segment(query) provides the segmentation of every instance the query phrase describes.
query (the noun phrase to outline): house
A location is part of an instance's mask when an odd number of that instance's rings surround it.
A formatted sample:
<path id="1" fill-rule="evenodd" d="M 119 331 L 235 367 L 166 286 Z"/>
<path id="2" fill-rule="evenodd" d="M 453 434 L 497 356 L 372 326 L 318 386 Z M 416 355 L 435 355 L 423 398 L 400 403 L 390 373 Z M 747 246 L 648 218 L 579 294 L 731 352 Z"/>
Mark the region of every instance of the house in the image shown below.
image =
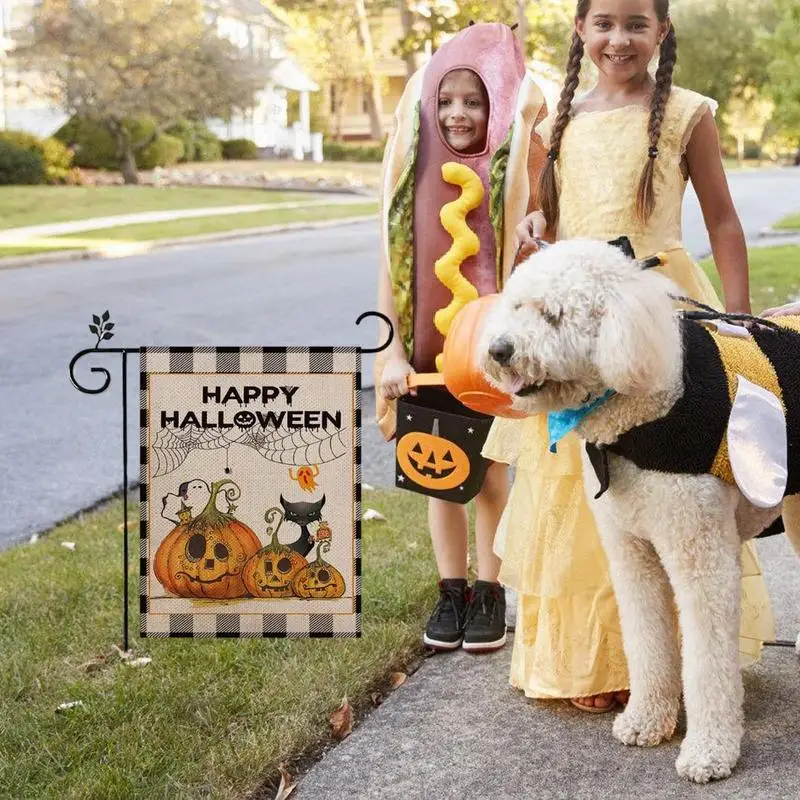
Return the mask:
<path id="1" fill-rule="evenodd" d="M 264 88 L 256 94 L 254 106 L 243 114 L 238 114 L 229 121 L 208 120 L 209 128 L 221 139 L 245 138 L 254 141 L 259 148 L 271 155 L 291 155 L 299 160 L 310 155 L 316 160 L 322 160 L 322 135 L 310 131 L 310 110 L 309 93 L 320 90 L 318 85 L 307 76 L 287 51 L 285 41 L 289 26 L 279 9 L 259 0 L 204 0 L 204 15 L 206 23 L 214 28 L 219 36 L 229 40 L 261 65 L 264 75 Z M 299 93 L 300 119 L 290 128 L 287 124 L 288 92 Z"/>
<path id="2" fill-rule="evenodd" d="M 267 0 L 198 0 L 205 22 L 220 36 L 228 39 L 257 61 L 263 70 L 264 88 L 256 94 L 254 107 L 228 121 L 218 119 L 208 120 L 209 127 L 220 139 L 249 138 L 266 154 L 287 155 L 300 159 L 310 156 L 322 160 L 322 135 L 310 131 L 309 93 L 320 89 L 301 69 L 286 50 L 285 40 L 289 27 L 279 10 L 271 7 Z M 41 136 L 49 136 L 67 120 L 67 116 L 45 96 L 41 79 L 36 75 L 19 69 L 13 58 L 14 43 L 26 35 L 39 0 L 0 0 L 0 128 L 22 130 Z M 287 123 L 288 92 L 299 92 L 300 120 L 290 128 Z"/>
<path id="3" fill-rule="evenodd" d="M 382 122 L 385 133 L 390 130 L 394 113 L 407 81 L 407 67 L 405 61 L 392 51 L 403 35 L 400 12 L 397 6 L 383 9 L 379 22 L 373 34 L 376 59 L 376 71 L 382 86 Z M 340 124 L 342 139 L 352 141 L 367 140 L 371 138 L 370 120 L 367 111 L 367 88 L 361 83 L 354 83 L 345 94 L 343 107 L 339 110 L 336 86 L 329 82 L 324 87 L 326 104 L 332 121 L 331 129 L 334 133 Z M 550 108 L 555 107 L 560 91 L 563 75 L 559 70 L 543 62 L 535 61 L 527 65 L 543 92 Z M 414 55 L 414 68 L 420 68 L 430 59 L 430 51 Z M 337 111 L 341 118 L 337 120 Z"/>

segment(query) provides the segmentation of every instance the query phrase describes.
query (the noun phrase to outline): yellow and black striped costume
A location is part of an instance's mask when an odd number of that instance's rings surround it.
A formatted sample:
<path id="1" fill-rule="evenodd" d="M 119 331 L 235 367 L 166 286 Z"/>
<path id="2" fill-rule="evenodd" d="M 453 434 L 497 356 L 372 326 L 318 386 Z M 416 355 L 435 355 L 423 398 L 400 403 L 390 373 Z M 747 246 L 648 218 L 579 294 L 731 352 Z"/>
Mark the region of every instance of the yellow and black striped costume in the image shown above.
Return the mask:
<path id="1" fill-rule="evenodd" d="M 622 456 L 644 469 L 675 473 L 712 474 L 728 482 L 734 482 L 728 451 L 726 433 L 739 375 L 773 393 L 781 403 L 786 419 L 788 451 L 788 478 L 785 495 L 800 493 L 800 317 L 775 317 L 778 328 L 755 327 L 746 339 L 722 334 L 694 320 L 681 319 L 684 357 L 684 394 L 664 417 L 637 427 L 621 435 L 616 442 L 601 448 L 587 444 L 587 450 L 601 485 L 598 497 L 609 487 L 606 450 Z"/>

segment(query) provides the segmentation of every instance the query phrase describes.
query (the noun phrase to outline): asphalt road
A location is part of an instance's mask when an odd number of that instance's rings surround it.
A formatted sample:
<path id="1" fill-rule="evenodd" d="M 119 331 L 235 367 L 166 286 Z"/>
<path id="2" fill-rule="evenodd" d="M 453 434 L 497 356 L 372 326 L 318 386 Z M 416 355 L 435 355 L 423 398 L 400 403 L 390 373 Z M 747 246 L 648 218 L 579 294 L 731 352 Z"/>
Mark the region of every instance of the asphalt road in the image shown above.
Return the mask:
<path id="1" fill-rule="evenodd" d="M 100 384 L 89 368 L 106 366 L 112 373 L 111 387 L 102 395 L 82 395 L 68 381 L 67 366 L 75 352 L 95 344 L 88 328 L 92 315 L 109 309 L 117 336 L 106 344 L 118 347 L 199 345 L 374 345 L 377 327 L 368 321 L 356 328 L 354 319 L 375 305 L 378 236 L 375 224 L 360 224 L 169 249 L 123 259 L 78 261 L 0 271 L 0 336 L 4 345 L 0 363 L 0 473 L 4 489 L 0 501 L 0 547 L 28 538 L 119 490 L 122 485 L 121 369 L 119 356 L 99 355 L 81 361 L 77 378 L 89 388 Z M 800 171 L 790 169 L 733 173 L 729 182 L 748 237 L 787 213 L 800 209 Z M 392 482 L 392 451 L 382 443 L 372 420 L 373 396 L 364 392 L 363 480 L 384 486 Z M 684 242 L 698 257 L 709 250 L 699 208 L 690 190 L 684 213 Z M 137 477 L 137 362 L 131 357 L 128 372 L 130 481 Z M 371 385 L 371 356 L 364 357 L 364 385 Z"/>

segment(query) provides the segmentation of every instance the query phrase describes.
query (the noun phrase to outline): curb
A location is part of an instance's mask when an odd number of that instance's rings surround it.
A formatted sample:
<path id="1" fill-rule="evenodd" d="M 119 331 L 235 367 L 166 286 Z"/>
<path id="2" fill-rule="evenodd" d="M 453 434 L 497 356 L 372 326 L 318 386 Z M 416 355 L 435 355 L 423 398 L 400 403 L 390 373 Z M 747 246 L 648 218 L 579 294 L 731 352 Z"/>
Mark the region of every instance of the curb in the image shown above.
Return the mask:
<path id="1" fill-rule="evenodd" d="M 758 234 L 759 238 L 764 238 L 769 237 L 774 238 L 783 237 L 800 236 L 800 229 L 777 229 L 770 227 L 761 228 Z"/>
<path id="2" fill-rule="evenodd" d="M 131 255 L 140 255 L 158 250 L 190 245 L 220 242 L 237 239 L 314 229 L 318 229 L 376 220 L 376 214 L 325 220 L 277 224 L 255 228 L 246 228 L 223 232 L 134 243 L 141 246 L 137 251 L 121 256 L 115 256 L 101 250 L 59 250 L 27 256 L 14 256 L 0 259 L 0 271 L 31 266 L 45 266 L 50 264 L 93 259 L 105 259 L 127 257 Z"/>

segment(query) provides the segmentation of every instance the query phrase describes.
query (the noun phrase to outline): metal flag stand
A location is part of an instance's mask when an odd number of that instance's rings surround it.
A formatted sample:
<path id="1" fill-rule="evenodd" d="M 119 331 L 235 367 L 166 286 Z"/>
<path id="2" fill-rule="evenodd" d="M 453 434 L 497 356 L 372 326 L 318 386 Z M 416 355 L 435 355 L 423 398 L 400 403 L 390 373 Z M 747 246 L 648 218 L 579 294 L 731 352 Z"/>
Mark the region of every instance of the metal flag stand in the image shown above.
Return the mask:
<path id="1" fill-rule="evenodd" d="M 129 592 L 128 567 L 129 559 L 128 530 L 128 455 L 127 358 L 129 354 L 140 354 L 141 348 L 122 348 L 100 347 L 101 342 L 113 338 L 114 323 L 110 319 L 109 312 L 105 311 L 101 316 L 93 315 L 93 323 L 89 325 L 89 330 L 97 336 L 97 342 L 94 347 L 82 350 L 75 354 L 69 364 L 69 375 L 71 384 L 82 393 L 96 395 L 105 392 L 111 382 L 110 371 L 104 367 L 91 367 L 89 371 L 103 375 L 103 384 L 97 388 L 90 388 L 82 385 L 75 375 L 75 368 L 79 360 L 89 354 L 101 353 L 105 354 L 118 353 L 122 355 L 121 368 L 122 412 L 123 510 L 123 649 L 126 653 L 129 649 L 129 633 L 128 614 Z M 388 327 L 388 336 L 385 342 L 376 348 L 358 348 L 361 353 L 378 353 L 389 346 L 393 337 L 393 327 L 391 321 L 382 313 L 375 311 L 362 312 L 354 324 L 358 325 L 368 317 L 379 317 Z"/>

